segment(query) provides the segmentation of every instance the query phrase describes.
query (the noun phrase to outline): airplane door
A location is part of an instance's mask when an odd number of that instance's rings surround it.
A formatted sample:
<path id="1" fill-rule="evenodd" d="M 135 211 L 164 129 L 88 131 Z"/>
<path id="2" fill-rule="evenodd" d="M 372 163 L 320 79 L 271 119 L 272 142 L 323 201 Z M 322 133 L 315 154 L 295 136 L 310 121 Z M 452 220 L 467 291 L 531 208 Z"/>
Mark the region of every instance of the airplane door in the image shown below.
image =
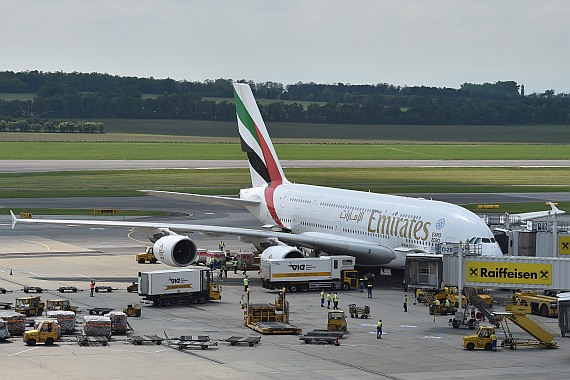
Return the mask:
<path id="1" fill-rule="evenodd" d="M 335 223 L 335 234 L 340 235 L 342 230 L 341 229 L 341 222 L 339 221 Z"/>
<path id="2" fill-rule="evenodd" d="M 293 217 L 293 221 L 292 226 L 294 231 L 298 232 L 300 231 L 299 224 L 299 218 L 297 214 L 296 213 Z"/>
<path id="3" fill-rule="evenodd" d="M 317 198 L 316 196 L 311 205 L 311 207 L 310 211 L 313 212 L 315 211 L 318 206 L 319 203 L 322 196 L 318 196 Z"/>

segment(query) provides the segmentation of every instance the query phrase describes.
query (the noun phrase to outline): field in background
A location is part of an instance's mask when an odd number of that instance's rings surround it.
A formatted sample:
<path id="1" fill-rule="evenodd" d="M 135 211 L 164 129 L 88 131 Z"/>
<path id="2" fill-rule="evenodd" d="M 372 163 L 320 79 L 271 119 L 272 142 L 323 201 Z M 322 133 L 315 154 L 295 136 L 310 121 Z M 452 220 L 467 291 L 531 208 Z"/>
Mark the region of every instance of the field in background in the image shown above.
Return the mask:
<path id="1" fill-rule="evenodd" d="M 344 168 L 326 169 L 287 169 L 286 174 L 289 180 L 293 182 L 383 193 L 408 194 L 478 192 L 570 192 L 570 170 L 563 168 L 417 168 L 398 168 L 364 169 Z M 251 187 L 249 172 L 247 169 L 182 170 L 165 170 L 89 171 L 52 172 L 38 173 L 10 173 L 0 175 L 0 198 L 25 197 L 109 196 L 142 196 L 140 189 L 164 190 L 206 194 L 237 195 L 240 188 Z"/>

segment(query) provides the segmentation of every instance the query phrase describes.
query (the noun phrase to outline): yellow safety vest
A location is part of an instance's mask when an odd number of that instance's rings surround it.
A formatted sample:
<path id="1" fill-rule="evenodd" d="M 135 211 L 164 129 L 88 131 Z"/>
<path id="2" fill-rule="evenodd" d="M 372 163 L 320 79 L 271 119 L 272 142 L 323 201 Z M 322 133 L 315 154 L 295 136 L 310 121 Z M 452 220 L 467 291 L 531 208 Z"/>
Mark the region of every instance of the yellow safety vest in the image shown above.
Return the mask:
<path id="1" fill-rule="evenodd" d="M 379 321 L 377 324 L 377 327 L 382 328 L 382 322 Z"/>
<path id="2" fill-rule="evenodd" d="M 244 286 L 248 286 L 249 282 L 248 278 L 244 278 L 243 282 Z"/>

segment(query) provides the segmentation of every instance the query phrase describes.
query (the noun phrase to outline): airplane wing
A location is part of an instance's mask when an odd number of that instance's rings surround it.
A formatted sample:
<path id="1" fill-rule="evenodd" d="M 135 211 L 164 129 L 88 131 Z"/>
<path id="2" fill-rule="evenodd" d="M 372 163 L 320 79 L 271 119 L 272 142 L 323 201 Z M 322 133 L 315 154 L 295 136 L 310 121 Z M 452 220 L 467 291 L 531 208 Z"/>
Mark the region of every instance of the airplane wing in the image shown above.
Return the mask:
<path id="1" fill-rule="evenodd" d="M 233 198 L 217 196 L 211 196 L 195 194 L 162 191 L 150 190 L 138 190 L 151 196 L 163 198 L 172 199 L 190 202 L 194 202 L 206 204 L 221 205 L 233 207 L 256 206 L 260 204 L 260 201 L 248 200 L 237 198 Z"/>
<path id="2" fill-rule="evenodd" d="M 54 219 L 25 219 L 17 218 L 10 210 L 13 229 L 17 223 L 36 224 L 47 224 L 69 226 L 102 227 L 117 228 L 126 228 L 148 234 L 154 232 L 195 233 L 215 235 L 233 235 L 260 239 L 277 240 L 291 245 L 342 253 L 349 252 L 373 255 L 378 265 L 390 263 L 396 256 L 389 248 L 380 245 L 328 234 L 317 233 L 297 234 L 241 228 L 217 226 L 150 222 L 120 221 L 88 220 Z"/>
<path id="3" fill-rule="evenodd" d="M 530 212 L 517 214 L 511 214 L 511 216 L 518 218 L 522 221 L 524 221 L 537 218 L 544 217 L 552 215 L 556 215 L 565 214 L 566 212 L 557 208 L 552 202 L 549 202 L 550 207 L 551 205 L 551 210 L 545 211 Z"/>

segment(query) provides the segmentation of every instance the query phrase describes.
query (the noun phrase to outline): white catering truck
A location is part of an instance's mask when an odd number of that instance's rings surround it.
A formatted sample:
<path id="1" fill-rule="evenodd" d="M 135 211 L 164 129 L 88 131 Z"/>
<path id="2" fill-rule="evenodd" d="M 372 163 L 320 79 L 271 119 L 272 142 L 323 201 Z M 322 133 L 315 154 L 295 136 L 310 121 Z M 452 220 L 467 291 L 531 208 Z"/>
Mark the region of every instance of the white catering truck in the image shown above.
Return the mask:
<path id="1" fill-rule="evenodd" d="M 359 280 L 358 272 L 354 269 L 356 259 L 352 256 L 322 256 L 314 258 L 300 258 L 266 259 L 261 259 L 261 271 L 262 287 L 270 289 L 279 289 L 285 287 L 289 292 L 306 291 L 310 289 L 339 289 L 346 290 L 354 288 L 358 288 Z"/>
<path id="2" fill-rule="evenodd" d="M 205 303 L 211 300 L 216 300 L 221 299 L 221 287 L 217 284 L 211 283 L 211 275 L 209 269 L 201 268 L 190 268 L 188 269 L 162 270 L 147 272 L 139 272 L 138 281 L 138 294 L 144 297 L 144 299 L 152 302 L 156 306 L 168 307 L 172 304 Z"/>

